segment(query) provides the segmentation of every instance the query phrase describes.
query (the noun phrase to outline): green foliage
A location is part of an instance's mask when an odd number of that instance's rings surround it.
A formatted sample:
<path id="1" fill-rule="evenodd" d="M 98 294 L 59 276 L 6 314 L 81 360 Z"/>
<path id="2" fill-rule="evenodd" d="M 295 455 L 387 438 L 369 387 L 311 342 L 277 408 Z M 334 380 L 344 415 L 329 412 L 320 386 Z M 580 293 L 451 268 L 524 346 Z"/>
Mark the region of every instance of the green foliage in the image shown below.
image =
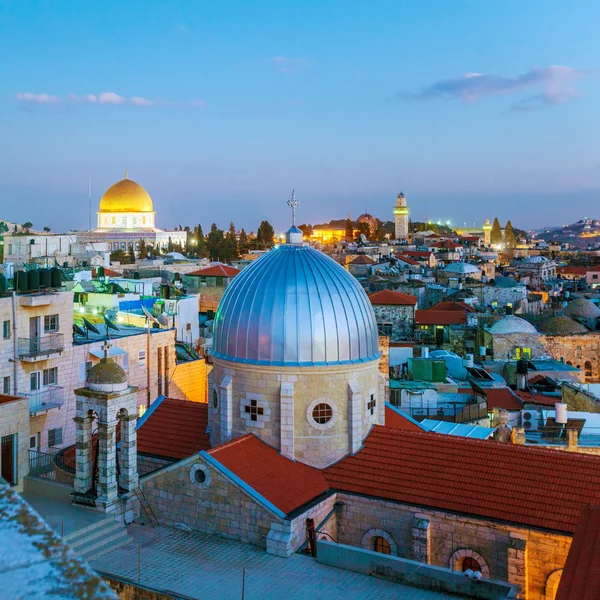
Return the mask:
<path id="1" fill-rule="evenodd" d="M 225 238 L 223 230 L 219 229 L 215 223 L 212 223 L 210 232 L 206 237 L 206 248 L 208 255 L 213 261 L 220 260 L 221 255 Z"/>
<path id="2" fill-rule="evenodd" d="M 513 228 L 510 219 L 505 226 L 505 233 L 504 238 L 505 244 L 507 248 L 516 248 L 517 242 Z"/>
<path id="3" fill-rule="evenodd" d="M 29 221 L 22 224 L 22 228 L 24 229 L 26 233 L 29 233 L 29 230 L 32 228 L 33 224 Z"/>
<path id="4" fill-rule="evenodd" d="M 118 262 L 122 264 L 130 264 L 130 255 L 122 249 L 118 249 L 111 252 L 110 257 L 110 262 Z"/>
<path id="5" fill-rule="evenodd" d="M 501 244 L 503 240 L 501 227 L 499 221 L 497 217 L 495 217 L 493 223 L 491 233 L 491 244 Z"/>
<path id="6" fill-rule="evenodd" d="M 51 230 L 51 228 L 47 226 L 43 227 L 43 229 L 44 233 L 49 233 Z"/>
<path id="7" fill-rule="evenodd" d="M 356 229 L 356 238 L 355 236 L 356 241 L 360 241 L 360 238 L 361 234 L 364 234 L 368 241 L 370 238 L 370 231 L 369 224 L 367 223 L 361 222 L 363 223 L 358 223 Z"/>
<path id="8" fill-rule="evenodd" d="M 303 237 L 307 238 L 311 236 L 313 231 L 313 225 L 303 224 L 299 226 L 299 228 L 303 233 Z"/>
<path id="9" fill-rule="evenodd" d="M 274 239 L 275 233 L 273 228 L 271 224 L 267 221 L 263 220 L 260 225 L 257 232 L 256 239 L 256 244 L 258 249 L 264 250 L 270 248 L 274 245 Z"/>
<path id="10" fill-rule="evenodd" d="M 348 218 L 345 223 L 345 238 L 347 242 L 352 242 L 354 239 L 354 225 L 352 221 Z"/>
<path id="11" fill-rule="evenodd" d="M 148 258 L 149 251 L 144 239 L 140 237 L 139 245 L 138 256 L 140 259 L 144 259 Z"/>
<path id="12" fill-rule="evenodd" d="M 222 246 L 222 249 L 220 253 L 221 259 L 224 262 L 230 263 L 231 261 L 239 259 L 238 240 L 237 242 L 236 230 L 233 222 L 230 222 L 230 226 L 228 231 L 225 235 Z"/>
<path id="13" fill-rule="evenodd" d="M 244 228 L 242 228 L 239 235 L 238 244 L 238 251 L 241 256 L 248 253 L 250 249 L 250 241 L 249 237 Z"/>

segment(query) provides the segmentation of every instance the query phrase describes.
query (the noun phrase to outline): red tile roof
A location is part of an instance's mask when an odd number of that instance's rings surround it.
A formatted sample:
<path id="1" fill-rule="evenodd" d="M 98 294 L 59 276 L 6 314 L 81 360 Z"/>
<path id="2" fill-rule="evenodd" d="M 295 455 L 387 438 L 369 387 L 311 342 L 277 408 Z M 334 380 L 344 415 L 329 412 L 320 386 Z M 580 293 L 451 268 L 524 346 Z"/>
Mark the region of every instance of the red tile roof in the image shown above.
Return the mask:
<path id="1" fill-rule="evenodd" d="M 178 460 L 210 448 L 210 439 L 206 431 L 208 419 L 208 404 L 170 398 L 164 398 L 138 429 L 137 436 L 137 444 L 138 452 L 171 459 Z"/>
<path id="2" fill-rule="evenodd" d="M 428 309 L 424 310 L 415 310 L 415 322 L 420 325 L 442 325 L 463 324 L 467 322 L 466 312 L 451 310 L 437 310 Z"/>
<path id="3" fill-rule="evenodd" d="M 501 388 L 481 388 L 485 395 L 487 403 L 488 409 L 496 408 L 511 411 L 523 410 L 523 402 L 509 387 L 503 387 Z"/>
<path id="4" fill-rule="evenodd" d="M 365 264 L 370 265 L 375 264 L 375 261 L 374 261 L 369 257 L 365 255 L 358 255 L 357 257 L 352 260 L 349 264 L 356 265 Z"/>
<path id="5" fill-rule="evenodd" d="M 568 266 L 564 267 L 557 267 L 557 274 L 567 274 L 585 276 L 590 269 L 583 267 L 575 267 Z"/>
<path id="6" fill-rule="evenodd" d="M 537 404 L 554 407 L 556 403 L 561 401 L 560 397 L 544 395 L 545 394 L 535 393 L 534 394 L 524 391 L 516 390 L 514 393 L 525 403 L 530 403 Z"/>
<path id="7" fill-rule="evenodd" d="M 385 427 L 387 427 L 398 430 L 423 432 L 424 429 L 405 415 L 399 410 L 392 408 L 386 404 L 385 409 Z"/>
<path id="8" fill-rule="evenodd" d="M 442 301 L 425 310 L 437 310 L 458 311 L 462 311 L 472 313 L 476 312 L 475 308 L 463 302 Z"/>
<path id="9" fill-rule="evenodd" d="M 387 427 L 375 426 L 365 442 L 362 450 L 354 456 L 349 456 L 323 471 L 333 489 L 416 505 L 567 533 L 574 531 L 581 508 L 585 505 L 600 504 L 600 457 L 540 448 L 435 434 L 400 431 Z"/>
<path id="10" fill-rule="evenodd" d="M 455 249 L 461 247 L 463 247 L 459 244 L 449 240 L 445 240 L 447 241 L 442 241 L 433 243 L 428 246 L 432 248 Z"/>
<path id="11" fill-rule="evenodd" d="M 298 462 L 294 462 L 280 455 L 277 450 L 263 442 L 252 434 L 247 435 L 208 451 L 208 453 L 278 508 L 286 514 L 328 490 L 329 486 L 322 471 Z"/>
<path id="12" fill-rule="evenodd" d="M 425 258 L 429 259 L 431 257 L 432 253 L 433 252 L 427 251 L 404 251 L 402 255 L 415 258 Z"/>
<path id="13" fill-rule="evenodd" d="M 370 294 L 368 295 L 372 305 L 391 305 L 414 306 L 417 302 L 417 298 L 414 296 L 395 291 L 388 290 L 384 290 Z"/>
<path id="14" fill-rule="evenodd" d="M 589 506 L 582 509 L 575 531 L 572 543 L 564 566 L 557 593 L 556 600 L 597 600 L 600 596 L 600 506 Z"/>
<path id="15" fill-rule="evenodd" d="M 213 265 L 187 274 L 191 276 L 224 277 L 231 278 L 240 273 L 239 269 L 223 264 L 219 264 L 217 265 Z"/>
<path id="16" fill-rule="evenodd" d="M 415 266 L 420 265 L 419 261 L 414 260 L 407 256 L 399 254 L 396 254 L 396 258 L 400 261 L 404 262 L 407 264 Z"/>
<path id="17" fill-rule="evenodd" d="M 122 273 L 120 273 L 111 269 L 105 267 L 104 270 L 104 276 L 109 277 L 123 277 Z M 92 277 L 94 278 L 98 277 L 98 269 L 97 267 L 92 270 Z"/>

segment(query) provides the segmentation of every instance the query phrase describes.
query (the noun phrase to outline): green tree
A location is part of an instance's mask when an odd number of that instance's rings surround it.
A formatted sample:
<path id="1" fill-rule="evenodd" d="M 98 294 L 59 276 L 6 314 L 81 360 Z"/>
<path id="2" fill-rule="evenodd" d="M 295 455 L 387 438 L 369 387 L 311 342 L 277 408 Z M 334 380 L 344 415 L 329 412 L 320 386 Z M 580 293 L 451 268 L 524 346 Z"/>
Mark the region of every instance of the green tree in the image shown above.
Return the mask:
<path id="1" fill-rule="evenodd" d="M 118 262 L 122 264 L 127 264 L 129 259 L 128 253 L 121 249 L 117 249 L 110 253 L 110 259 L 111 263 L 114 262 Z"/>
<path id="2" fill-rule="evenodd" d="M 209 257 L 213 260 L 219 260 L 222 254 L 224 241 L 224 234 L 223 230 L 220 230 L 215 223 L 212 223 L 210 232 L 206 237 L 206 249 Z"/>
<path id="3" fill-rule="evenodd" d="M 370 231 L 369 224 L 367 223 L 362 222 L 357 224 L 356 233 L 356 238 L 355 236 L 356 241 L 360 241 L 360 237 L 363 233 L 367 239 L 367 241 L 370 237 Z"/>
<path id="4" fill-rule="evenodd" d="M 135 252 L 133 244 L 129 244 L 128 255 L 128 260 L 129 264 L 134 264 L 136 259 Z"/>
<path id="5" fill-rule="evenodd" d="M 229 229 L 225 235 L 222 248 L 221 259 L 225 262 L 230 262 L 239 258 L 238 243 L 236 234 L 236 230 L 233 222 L 231 220 Z"/>
<path id="6" fill-rule="evenodd" d="M 257 232 L 256 240 L 258 248 L 264 250 L 273 246 L 275 233 L 273 228 L 271 224 L 267 221 L 263 220 L 260 225 Z"/>
<path id="7" fill-rule="evenodd" d="M 350 218 L 347 218 L 345 222 L 345 240 L 348 242 L 352 242 L 354 239 L 354 227 L 353 223 Z"/>
<path id="8" fill-rule="evenodd" d="M 516 248 L 517 242 L 513 228 L 510 220 L 506 222 L 504 240 L 507 248 Z"/>
<path id="9" fill-rule="evenodd" d="M 312 235 L 313 229 L 312 225 L 307 224 L 303 224 L 299 226 L 299 229 L 303 232 L 303 236 L 304 238 L 308 238 Z"/>
<path id="10" fill-rule="evenodd" d="M 502 235 L 501 227 L 499 221 L 497 217 L 495 217 L 493 223 L 491 233 L 491 244 L 501 244 L 503 240 Z"/>
<path id="11" fill-rule="evenodd" d="M 44 228 L 43 226 L 43 231 L 47 233 L 49 233 L 51 230 L 51 228 L 47 226 L 45 226 Z"/>
<path id="12" fill-rule="evenodd" d="M 174 245 L 171 237 L 169 235 L 168 239 L 167 248 L 167 252 L 173 252 L 174 250 Z"/>
<path id="13" fill-rule="evenodd" d="M 250 249 L 250 242 L 249 237 L 244 228 L 242 228 L 238 239 L 238 251 L 241 256 L 248 253 Z"/>
<path id="14" fill-rule="evenodd" d="M 149 251 L 144 239 L 140 237 L 139 245 L 138 256 L 140 259 L 144 259 L 148 258 Z"/>
<path id="15" fill-rule="evenodd" d="M 24 229 L 26 233 L 29 233 L 29 231 L 33 225 L 32 224 L 31 222 L 24 222 L 26 223 L 22 224 L 22 228 Z"/>

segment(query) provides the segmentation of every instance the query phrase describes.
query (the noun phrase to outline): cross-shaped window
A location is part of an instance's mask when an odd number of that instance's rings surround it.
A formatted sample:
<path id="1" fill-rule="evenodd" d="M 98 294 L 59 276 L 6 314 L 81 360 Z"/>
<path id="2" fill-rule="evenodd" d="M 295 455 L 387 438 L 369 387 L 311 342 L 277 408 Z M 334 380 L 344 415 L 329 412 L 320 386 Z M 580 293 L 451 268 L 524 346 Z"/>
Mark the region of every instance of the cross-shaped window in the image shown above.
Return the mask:
<path id="1" fill-rule="evenodd" d="M 376 406 L 376 402 L 374 394 L 371 394 L 370 397 L 369 401 L 367 403 L 367 410 L 369 411 L 370 415 L 373 415 Z"/>
<path id="2" fill-rule="evenodd" d="M 257 421 L 259 414 L 261 417 L 264 413 L 264 409 L 258 406 L 258 401 L 252 398 L 249 405 L 245 405 L 244 408 L 245 413 L 249 415 L 251 421 Z"/>

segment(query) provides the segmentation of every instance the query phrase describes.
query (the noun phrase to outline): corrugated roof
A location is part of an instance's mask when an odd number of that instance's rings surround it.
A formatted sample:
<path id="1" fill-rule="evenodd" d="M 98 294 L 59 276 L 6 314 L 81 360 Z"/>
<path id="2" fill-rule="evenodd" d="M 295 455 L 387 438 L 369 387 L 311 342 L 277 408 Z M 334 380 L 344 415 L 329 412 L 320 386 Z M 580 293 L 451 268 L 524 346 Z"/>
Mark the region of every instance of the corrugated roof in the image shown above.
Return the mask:
<path id="1" fill-rule="evenodd" d="M 414 306 L 417 302 L 417 298 L 414 296 L 395 291 L 387 290 L 383 290 L 368 295 L 372 305 L 393 305 Z"/>
<path id="2" fill-rule="evenodd" d="M 480 388 L 483 392 L 486 398 L 488 409 L 498 408 L 510 411 L 521 410 L 523 407 L 523 402 L 509 387 L 502 387 L 500 388 L 492 387 L 490 388 Z"/>

